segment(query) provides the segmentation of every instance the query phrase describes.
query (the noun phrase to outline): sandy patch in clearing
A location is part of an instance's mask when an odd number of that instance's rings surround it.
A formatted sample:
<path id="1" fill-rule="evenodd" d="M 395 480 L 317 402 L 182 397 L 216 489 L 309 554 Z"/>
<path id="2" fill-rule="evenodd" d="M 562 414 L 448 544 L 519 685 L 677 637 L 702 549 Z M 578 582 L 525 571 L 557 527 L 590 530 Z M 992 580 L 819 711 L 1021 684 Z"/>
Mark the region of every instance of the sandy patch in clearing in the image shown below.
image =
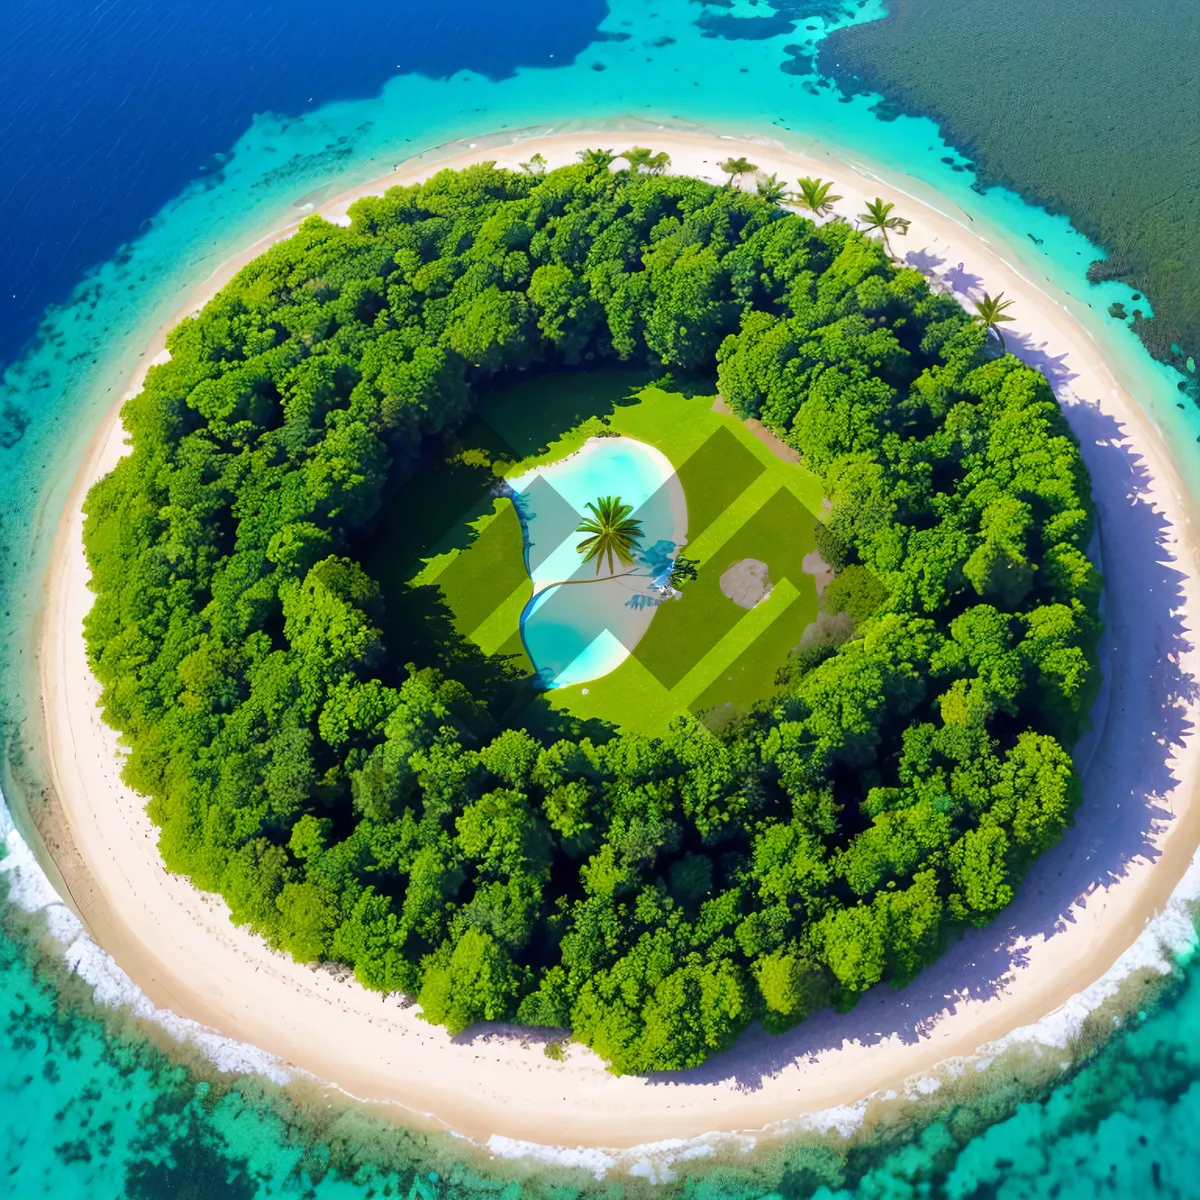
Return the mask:
<path id="1" fill-rule="evenodd" d="M 752 609 L 770 594 L 771 585 L 767 563 L 753 558 L 745 558 L 730 566 L 720 577 L 719 584 L 721 592 L 734 603 L 745 609 Z"/>

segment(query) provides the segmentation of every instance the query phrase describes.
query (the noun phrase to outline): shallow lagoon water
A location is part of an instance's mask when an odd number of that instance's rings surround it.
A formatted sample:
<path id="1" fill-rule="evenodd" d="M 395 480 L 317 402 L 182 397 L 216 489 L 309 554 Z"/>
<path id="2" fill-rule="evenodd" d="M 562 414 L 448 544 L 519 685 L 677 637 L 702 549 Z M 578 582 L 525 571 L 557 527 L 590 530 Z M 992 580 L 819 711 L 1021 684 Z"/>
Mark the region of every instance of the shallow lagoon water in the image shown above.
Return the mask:
<path id="1" fill-rule="evenodd" d="M 1076 299 L 1091 330 L 1119 354 L 1123 379 L 1175 445 L 1185 471 L 1195 477 L 1200 416 L 1178 405 L 1177 376 L 1150 360 L 1130 330 L 1105 316 L 1111 301 L 1135 302 L 1122 284 L 1087 285 L 1084 270 L 1101 253 L 1067 223 L 998 188 L 979 195 L 960 155 L 942 143 L 930 121 L 880 121 L 868 96 L 847 101 L 809 70 L 807 55 L 828 29 L 880 16 L 878 0 L 853 8 L 807 0 L 711 5 L 613 0 L 591 43 L 560 66 L 549 46 L 524 46 L 517 69 L 499 79 L 447 65 L 444 78 L 398 75 L 373 99 L 331 102 L 301 116 L 258 115 L 215 169 L 159 211 L 135 213 L 144 231 L 118 258 L 96 267 L 64 306 L 48 315 L 27 353 L 6 371 L 0 401 L 0 537 L 4 544 L 4 786 L 21 821 L 42 786 L 34 717 L 28 708 L 31 631 L 51 534 L 83 445 L 123 387 L 154 328 L 232 250 L 295 216 L 315 198 L 385 172 L 410 152 L 499 130 L 582 128 L 617 119 L 651 145 L 655 126 L 679 123 L 768 135 L 812 151 L 829 142 L 944 194 L 967 210 L 984 237 L 1012 245 L 1028 267 Z M 116 1039 L 74 1001 L 80 987 L 35 974 L 28 933 L 14 928 L 0 944 L 0 977 L 7 1015 L 0 1060 L 0 1124 L 13 1194 L 96 1197 L 474 1195 L 520 1177 L 528 1194 L 580 1187 L 590 1178 L 555 1170 L 536 1176 L 520 1163 L 478 1163 L 447 1139 L 397 1135 L 362 1119 L 301 1117 L 254 1081 L 235 1093 L 210 1092 L 138 1038 Z M 850 1144 L 797 1141 L 773 1158 L 676 1164 L 675 1175 L 698 1195 L 830 1194 L 885 1196 L 1189 1195 L 1196 1157 L 1190 1139 L 1200 1102 L 1200 1069 L 1194 1032 L 1200 1025 L 1200 983 L 1191 969 L 1173 984 L 1164 1003 L 1057 1087 L 987 1072 L 931 1125 L 928 1106 L 914 1106 L 909 1121 Z M 126 984 L 93 953 L 71 959 L 106 999 L 129 995 Z M 264 50 L 258 68 L 293 73 L 306 68 Z"/>
<path id="2" fill-rule="evenodd" d="M 526 566 L 535 590 L 521 617 L 520 626 L 525 648 L 545 688 L 555 688 L 586 683 L 614 671 L 636 647 L 665 596 L 663 590 L 675 551 L 685 540 L 686 520 L 682 490 L 669 461 L 657 449 L 629 437 L 590 438 L 582 448 L 562 460 L 533 469 L 509 481 L 522 528 Z M 578 551 L 580 521 L 590 515 L 587 506 L 603 496 L 611 496 L 632 507 L 631 518 L 641 523 L 642 537 L 631 566 L 581 561 Z"/>

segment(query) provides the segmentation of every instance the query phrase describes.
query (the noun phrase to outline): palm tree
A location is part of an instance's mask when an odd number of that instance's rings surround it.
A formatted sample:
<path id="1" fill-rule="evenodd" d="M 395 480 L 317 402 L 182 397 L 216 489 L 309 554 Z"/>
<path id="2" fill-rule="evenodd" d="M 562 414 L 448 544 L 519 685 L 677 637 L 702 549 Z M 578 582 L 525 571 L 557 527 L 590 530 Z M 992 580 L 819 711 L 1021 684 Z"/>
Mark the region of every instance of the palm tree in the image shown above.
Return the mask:
<path id="1" fill-rule="evenodd" d="M 773 204 L 780 204 L 787 196 L 786 185 L 774 174 L 767 176 L 759 176 L 756 182 L 758 195 Z"/>
<path id="2" fill-rule="evenodd" d="M 584 149 L 576 152 L 577 159 L 586 165 L 593 166 L 599 169 L 607 169 L 615 159 L 615 155 L 611 149 Z"/>
<path id="3" fill-rule="evenodd" d="M 993 297 L 985 292 L 983 299 L 974 302 L 976 309 L 976 319 L 984 326 L 986 331 L 995 333 L 1003 350 L 1006 350 L 1003 337 L 998 327 L 1001 323 L 1013 322 L 1015 318 L 1005 315 L 1005 311 L 1015 302 L 1011 300 L 1004 300 L 1002 292 Z"/>
<path id="4" fill-rule="evenodd" d="M 663 174 L 670 165 L 671 161 L 669 154 L 665 152 L 660 152 L 651 155 L 647 162 L 648 171 L 652 174 L 659 175 Z"/>
<path id="5" fill-rule="evenodd" d="M 630 172 L 637 175 L 644 166 L 650 174 L 661 174 L 670 164 L 670 156 L 665 152 L 655 152 L 645 147 L 635 146 L 617 156 L 625 159 L 628 163 Z"/>
<path id="6" fill-rule="evenodd" d="M 519 163 L 521 170 L 532 175 L 541 175 L 545 174 L 548 164 L 544 156 L 539 152 L 535 152 L 528 161 Z"/>
<path id="7" fill-rule="evenodd" d="M 735 180 L 746 174 L 751 174 L 757 171 L 757 166 L 744 157 L 731 157 L 718 164 L 719 168 L 729 176 L 726 186 L 731 188 Z"/>
<path id="8" fill-rule="evenodd" d="M 866 231 L 877 230 L 881 233 L 887 254 L 892 256 L 888 234 L 889 229 L 902 235 L 906 234 L 911 223 L 909 219 L 889 215 L 896 205 L 890 202 L 885 202 L 879 197 L 875 201 L 867 203 L 867 212 L 858 216 Z"/>
<path id="9" fill-rule="evenodd" d="M 643 166 L 647 164 L 653 153 L 650 149 L 638 146 L 633 146 L 616 157 L 626 159 L 628 166 L 627 170 L 636 175 Z"/>
<path id="10" fill-rule="evenodd" d="M 596 559 L 596 575 L 599 575 L 603 559 L 607 556 L 610 575 L 614 572 L 614 558 L 624 566 L 633 565 L 633 552 L 643 536 L 640 520 L 629 519 L 634 506 L 622 504 L 620 497 L 598 497 L 597 502 L 586 504 L 594 516 L 583 519 L 576 531 L 590 535 L 577 544 L 577 550 L 583 557 L 583 563 Z"/>
<path id="11" fill-rule="evenodd" d="M 833 203 L 841 199 L 840 195 L 831 194 L 832 182 L 827 182 L 819 178 L 803 177 L 798 180 L 800 191 L 794 198 L 800 206 L 808 209 L 818 216 L 824 216 L 831 212 Z"/>

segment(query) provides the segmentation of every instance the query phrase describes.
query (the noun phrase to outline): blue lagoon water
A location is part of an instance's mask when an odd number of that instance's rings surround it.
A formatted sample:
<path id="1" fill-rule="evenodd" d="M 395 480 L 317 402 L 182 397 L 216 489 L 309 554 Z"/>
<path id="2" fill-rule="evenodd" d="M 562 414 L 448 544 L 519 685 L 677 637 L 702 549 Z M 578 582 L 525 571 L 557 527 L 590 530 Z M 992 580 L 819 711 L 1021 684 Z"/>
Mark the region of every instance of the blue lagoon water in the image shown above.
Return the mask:
<path id="1" fill-rule="evenodd" d="M 590 438 L 581 449 L 561 460 L 531 470 L 509 482 L 522 528 L 526 566 L 535 590 L 519 621 L 524 646 L 545 688 L 582 685 L 611 672 L 625 660 L 644 635 L 668 587 L 666 577 L 676 551 L 686 538 L 686 509 L 681 486 L 664 454 L 634 438 Z M 630 518 L 640 523 L 641 539 L 629 567 L 615 561 L 582 562 L 577 548 L 583 536 L 577 529 L 598 497 L 612 497 L 631 507 Z"/>
<path id="2" fill-rule="evenodd" d="M 0 782 L 22 827 L 45 785 L 32 698 L 33 632 L 51 537 L 84 445 L 124 388 L 150 335 L 217 263 L 323 196 L 385 173 L 405 156 L 457 139 L 610 125 L 645 131 L 669 125 L 769 136 L 818 154 L 826 144 L 953 201 L 987 234 L 1068 295 L 1085 323 L 1118 354 L 1121 378 L 1171 440 L 1190 478 L 1199 464 L 1197 411 L 1178 408 L 1177 377 L 1149 359 L 1132 333 L 1104 315 L 1111 301 L 1134 302 L 1123 285 L 1089 286 L 1084 270 L 1102 252 L 1054 216 L 1003 190 L 976 191 L 964 158 L 921 118 L 882 119 L 871 97 L 846 98 L 814 71 L 812 50 L 831 27 L 882 17 L 882 0 L 579 0 L 575 3 L 361 0 L 333 7 L 308 1 L 8 0 L 0 9 L 0 362 L 7 363 L 0 386 L 0 696 L 4 748 Z M 103 1198 L 574 1195 L 589 1188 L 631 1194 L 667 1178 L 653 1164 L 632 1177 L 478 1154 L 463 1141 L 388 1127 L 356 1111 L 312 1103 L 225 1057 L 226 1072 L 129 1014 L 129 991 L 38 884 L 25 839 L 5 824 L 9 895 L 0 942 L 0 1133 L 8 1195 Z M 674 1186 L 696 1196 L 1003 1197 L 1121 1195 L 1192 1196 L 1200 1083 L 1200 980 L 1183 966 L 1117 1031 L 1102 1013 L 1060 1052 L 1002 1058 L 925 1098 L 873 1108 L 870 1126 L 847 1139 L 798 1134 L 775 1145 L 674 1162 Z"/>

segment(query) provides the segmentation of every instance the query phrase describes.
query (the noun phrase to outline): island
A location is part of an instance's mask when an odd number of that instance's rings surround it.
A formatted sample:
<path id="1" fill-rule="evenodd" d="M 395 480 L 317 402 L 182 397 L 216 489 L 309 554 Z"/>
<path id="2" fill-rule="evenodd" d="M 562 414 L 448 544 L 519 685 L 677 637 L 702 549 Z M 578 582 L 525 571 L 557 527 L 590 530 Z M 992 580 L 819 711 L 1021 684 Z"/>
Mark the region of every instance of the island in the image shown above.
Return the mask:
<path id="1" fill-rule="evenodd" d="M 297 1004 L 322 1005 L 346 980 L 301 964 L 342 964 L 435 1058 L 484 1021 L 533 1032 L 547 1073 L 570 1068 L 588 1048 L 608 1079 L 692 1069 L 732 1046 L 751 1023 L 777 1034 L 887 982 L 903 987 L 967 931 L 1003 913 L 1034 861 L 1061 839 L 1083 797 L 1072 756 L 1099 688 L 1100 578 L 1092 561 L 1095 507 L 1081 451 L 1044 375 L 1004 351 L 999 293 L 969 309 L 894 254 L 909 220 L 874 198 L 856 223 L 830 217 L 828 188 L 801 214 L 772 177 L 742 189 L 750 158 L 726 158 L 723 183 L 665 171 L 662 150 L 587 150 L 577 145 L 552 169 L 537 150 L 515 170 L 483 160 L 353 200 L 344 222 L 315 216 L 244 264 L 194 315 L 181 321 L 92 458 L 81 533 L 94 605 L 74 592 L 104 720 L 121 735 L 124 821 L 153 823 L 165 887 L 222 896 L 243 958 L 279 978 L 317 980 Z M 220 1030 L 252 1003 L 249 995 L 178 1006 Z M 339 1013 L 330 1010 L 328 1057 L 284 1056 L 361 1095 L 336 1068 Z M 80 846 L 93 842 L 69 787 L 59 778 Z M 360 1027 L 348 1074 L 368 1075 Z M 495 1070 L 480 1102 L 504 1102 Z"/>

